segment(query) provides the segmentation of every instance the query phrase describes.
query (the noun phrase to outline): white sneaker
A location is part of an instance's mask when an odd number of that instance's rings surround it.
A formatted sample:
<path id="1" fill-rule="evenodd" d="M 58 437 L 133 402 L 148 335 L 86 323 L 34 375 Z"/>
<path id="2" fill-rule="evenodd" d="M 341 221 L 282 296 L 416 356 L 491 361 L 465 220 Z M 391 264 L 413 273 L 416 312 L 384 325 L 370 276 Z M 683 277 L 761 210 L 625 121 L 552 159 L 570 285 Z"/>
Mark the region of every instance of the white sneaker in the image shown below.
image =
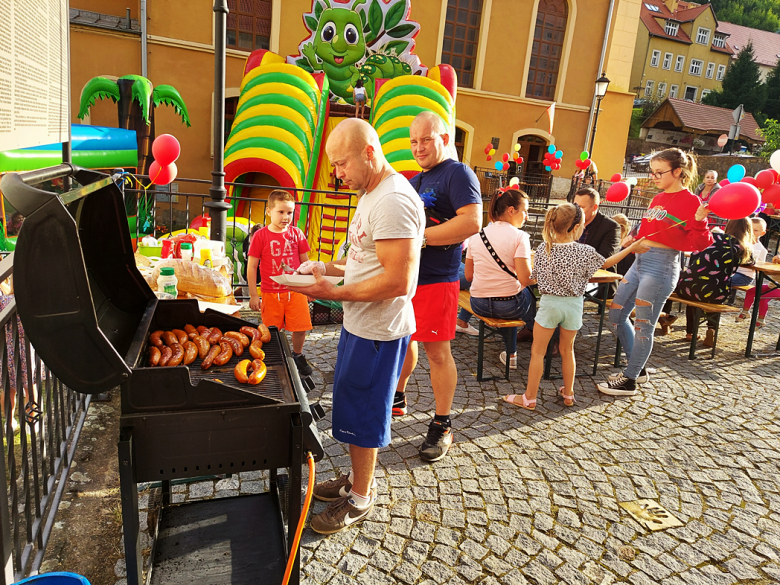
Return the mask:
<path id="1" fill-rule="evenodd" d="M 636 382 L 640 384 L 647 383 L 649 380 L 649 372 L 648 374 L 645 367 L 640 372 Z M 619 378 L 623 376 L 623 372 L 619 372 L 608 375 L 608 379 L 610 382 Z"/>
<path id="2" fill-rule="evenodd" d="M 512 369 L 517 369 L 516 358 L 516 356 L 511 356 L 510 361 L 509 368 Z M 506 365 L 506 351 L 502 351 L 500 354 L 500 360 L 503 365 Z"/>
<path id="3" fill-rule="evenodd" d="M 469 323 L 466 327 L 462 327 L 456 324 L 456 333 L 464 333 L 471 336 L 478 336 L 479 332 L 476 328 L 472 327 Z"/>

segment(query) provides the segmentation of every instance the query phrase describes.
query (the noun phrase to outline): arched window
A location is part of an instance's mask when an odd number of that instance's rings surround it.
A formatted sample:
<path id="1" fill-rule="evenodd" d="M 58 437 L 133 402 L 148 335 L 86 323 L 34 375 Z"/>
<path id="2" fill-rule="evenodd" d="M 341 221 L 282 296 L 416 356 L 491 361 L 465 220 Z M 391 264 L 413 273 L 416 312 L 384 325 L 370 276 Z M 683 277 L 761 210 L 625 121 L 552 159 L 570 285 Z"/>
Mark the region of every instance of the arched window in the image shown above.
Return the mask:
<path id="1" fill-rule="evenodd" d="M 559 73 L 559 67 L 563 51 L 564 38 L 568 14 L 568 8 L 565 0 L 540 0 L 539 2 L 527 82 L 526 97 L 554 101 L 554 97 Z"/>

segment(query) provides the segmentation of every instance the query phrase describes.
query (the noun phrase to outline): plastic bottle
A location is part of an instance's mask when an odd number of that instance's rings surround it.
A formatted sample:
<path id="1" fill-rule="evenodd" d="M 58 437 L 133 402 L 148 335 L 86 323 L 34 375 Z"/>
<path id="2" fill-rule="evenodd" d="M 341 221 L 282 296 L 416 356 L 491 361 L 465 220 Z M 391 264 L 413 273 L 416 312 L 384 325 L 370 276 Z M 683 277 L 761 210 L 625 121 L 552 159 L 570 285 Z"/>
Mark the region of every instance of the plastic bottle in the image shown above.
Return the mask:
<path id="1" fill-rule="evenodd" d="M 191 261 L 193 257 L 193 253 L 192 244 L 186 242 L 181 244 L 180 251 L 181 259 L 187 261 Z"/>
<path id="2" fill-rule="evenodd" d="M 167 295 L 172 295 L 171 299 L 176 299 L 178 295 L 177 287 L 178 281 L 175 275 L 174 267 L 164 267 L 160 269 L 160 274 L 157 280 L 158 293 L 164 293 Z"/>

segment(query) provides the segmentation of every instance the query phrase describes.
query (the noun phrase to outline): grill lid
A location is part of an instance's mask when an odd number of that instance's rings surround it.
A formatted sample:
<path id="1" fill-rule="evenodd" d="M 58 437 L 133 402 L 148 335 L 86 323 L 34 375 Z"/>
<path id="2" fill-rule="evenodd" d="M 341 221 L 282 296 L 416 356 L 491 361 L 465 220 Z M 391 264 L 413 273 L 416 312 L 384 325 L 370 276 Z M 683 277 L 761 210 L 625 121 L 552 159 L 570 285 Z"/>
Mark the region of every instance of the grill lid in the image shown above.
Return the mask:
<path id="1" fill-rule="evenodd" d="M 136 267 L 122 194 L 109 176 L 81 169 L 70 169 L 63 165 L 64 169 L 58 176 L 72 174 L 83 187 L 59 196 L 28 185 L 41 181 L 37 173 L 5 175 L 0 182 L 0 188 L 12 205 L 26 216 L 14 254 L 14 287 L 18 311 L 27 336 L 44 361 L 61 381 L 76 391 L 91 394 L 107 391 L 125 381 L 132 373 L 124 359 L 146 307 L 157 299 Z"/>

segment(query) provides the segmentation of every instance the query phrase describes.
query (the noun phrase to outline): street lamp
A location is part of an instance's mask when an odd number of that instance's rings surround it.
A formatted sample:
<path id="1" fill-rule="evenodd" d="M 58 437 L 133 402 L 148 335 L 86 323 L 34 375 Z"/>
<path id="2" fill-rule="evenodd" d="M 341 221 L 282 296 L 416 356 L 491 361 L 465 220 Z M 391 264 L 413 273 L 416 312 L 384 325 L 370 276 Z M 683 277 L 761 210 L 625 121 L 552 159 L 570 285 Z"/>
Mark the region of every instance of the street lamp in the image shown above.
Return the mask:
<path id="1" fill-rule="evenodd" d="M 591 161 L 593 158 L 593 148 L 594 144 L 601 101 L 605 97 L 610 81 L 603 71 L 601 77 L 596 80 L 595 85 L 595 92 L 597 100 L 598 100 L 596 109 L 594 122 L 591 134 L 590 142 L 588 152 L 589 150 Z"/>

